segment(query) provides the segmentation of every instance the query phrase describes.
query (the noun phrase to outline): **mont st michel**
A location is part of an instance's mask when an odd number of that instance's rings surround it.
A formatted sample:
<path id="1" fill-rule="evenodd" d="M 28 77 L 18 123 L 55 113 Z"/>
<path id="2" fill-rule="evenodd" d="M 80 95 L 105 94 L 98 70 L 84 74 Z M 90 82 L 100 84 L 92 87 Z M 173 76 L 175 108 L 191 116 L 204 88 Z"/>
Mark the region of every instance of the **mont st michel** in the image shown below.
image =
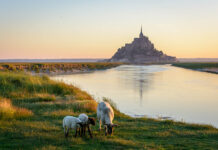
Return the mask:
<path id="1" fill-rule="evenodd" d="M 133 42 L 129 44 L 125 44 L 125 46 L 118 49 L 116 53 L 112 56 L 112 58 L 107 61 L 112 62 L 120 62 L 136 64 L 147 63 L 168 63 L 177 61 L 176 57 L 166 55 L 161 51 L 157 50 L 154 46 L 154 44 L 150 41 L 148 37 L 143 35 L 142 28 L 141 26 L 141 31 L 138 38 L 134 38 Z"/>

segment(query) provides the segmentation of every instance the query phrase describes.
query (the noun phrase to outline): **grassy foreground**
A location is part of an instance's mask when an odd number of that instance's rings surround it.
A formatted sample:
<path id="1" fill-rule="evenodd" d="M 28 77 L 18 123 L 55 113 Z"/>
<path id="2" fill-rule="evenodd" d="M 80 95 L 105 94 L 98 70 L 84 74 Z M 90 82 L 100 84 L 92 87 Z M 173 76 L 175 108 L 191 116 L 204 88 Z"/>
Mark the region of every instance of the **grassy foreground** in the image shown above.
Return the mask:
<path id="1" fill-rule="evenodd" d="M 62 125 L 62 120 L 64 116 L 69 115 L 77 116 L 81 113 L 86 113 L 91 116 L 96 117 L 96 110 L 97 104 L 89 94 L 73 86 L 70 86 L 63 83 L 50 80 L 47 76 L 32 76 L 24 73 L 0 72 L 0 149 L 42 149 L 46 150 L 51 149 L 96 149 L 217 149 L 218 145 L 218 130 L 208 125 L 204 125 L 188 124 L 180 122 L 166 121 L 162 121 L 145 118 L 131 118 L 121 113 L 115 109 L 115 118 L 114 123 L 119 124 L 119 127 L 115 128 L 114 135 L 105 137 L 103 131 L 100 134 L 97 130 L 98 126 L 92 127 L 94 134 L 94 138 L 90 139 L 88 135 L 86 138 L 74 138 L 71 131 L 69 138 L 65 140 Z"/>

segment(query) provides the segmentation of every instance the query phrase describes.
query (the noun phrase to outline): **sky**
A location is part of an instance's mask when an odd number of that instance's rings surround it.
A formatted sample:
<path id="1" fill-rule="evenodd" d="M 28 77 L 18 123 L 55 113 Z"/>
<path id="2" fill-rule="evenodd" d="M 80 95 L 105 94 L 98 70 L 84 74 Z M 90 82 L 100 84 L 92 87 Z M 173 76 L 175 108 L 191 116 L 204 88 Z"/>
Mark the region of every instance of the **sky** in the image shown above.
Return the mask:
<path id="1" fill-rule="evenodd" d="M 179 58 L 218 58 L 218 0 L 18 0 L 0 0 L 0 59 L 48 59 L 71 58 L 109 58 L 121 47 L 127 43 L 131 43 L 135 37 L 139 37 L 140 28 L 142 24 L 144 35 L 148 36 L 156 48 L 169 55 Z"/>

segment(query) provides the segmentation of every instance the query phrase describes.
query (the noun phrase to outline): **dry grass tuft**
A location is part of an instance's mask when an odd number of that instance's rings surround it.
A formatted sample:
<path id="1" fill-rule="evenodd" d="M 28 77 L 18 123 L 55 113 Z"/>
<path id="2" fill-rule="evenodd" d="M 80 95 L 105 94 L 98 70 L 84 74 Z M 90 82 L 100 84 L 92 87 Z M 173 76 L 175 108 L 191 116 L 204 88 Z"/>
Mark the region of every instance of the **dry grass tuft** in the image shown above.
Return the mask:
<path id="1" fill-rule="evenodd" d="M 93 101 L 90 101 L 84 104 L 83 107 L 84 109 L 90 111 L 91 112 L 95 112 L 97 109 L 97 101 L 96 103 L 93 99 Z"/>
<path id="2" fill-rule="evenodd" d="M 68 109 L 69 110 L 64 109 L 66 110 L 58 110 L 50 112 L 45 112 L 44 115 L 49 116 L 56 117 L 58 117 L 63 116 L 61 117 L 66 116 L 70 116 L 68 115 L 73 116 L 74 114 L 74 112 L 73 111 Z"/>
<path id="3" fill-rule="evenodd" d="M 51 145 L 47 145 L 40 148 L 42 150 L 62 150 L 62 148 Z M 35 149 L 38 150 L 40 149 Z"/>
<path id="4" fill-rule="evenodd" d="M 33 115 L 33 112 L 32 111 L 25 108 L 22 108 L 14 107 L 16 111 L 14 112 L 16 112 L 14 116 L 16 117 L 14 118 L 24 118 L 29 117 Z"/>
<path id="5" fill-rule="evenodd" d="M 15 110 L 12 105 L 10 101 L 10 100 L 5 99 L 1 99 L 0 102 L 0 119 L 9 118 L 13 118 L 15 111 Z"/>
<path id="6" fill-rule="evenodd" d="M 32 111 L 29 110 L 25 108 L 21 108 L 13 106 L 10 100 L 8 99 L 4 99 L 0 98 L 0 119 L 5 119 L 20 118 L 29 117 L 33 115 Z"/>
<path id="7" fill-rule="evenodd" d="M 96 112 L 97 106 L 97 102 L 93 100 L 81 100 L 79 101 L 75 101 L 72 106 L 72 108 L 74 111 L 75 112 L 88 112 L 86 113 L 92 112 Z"/>

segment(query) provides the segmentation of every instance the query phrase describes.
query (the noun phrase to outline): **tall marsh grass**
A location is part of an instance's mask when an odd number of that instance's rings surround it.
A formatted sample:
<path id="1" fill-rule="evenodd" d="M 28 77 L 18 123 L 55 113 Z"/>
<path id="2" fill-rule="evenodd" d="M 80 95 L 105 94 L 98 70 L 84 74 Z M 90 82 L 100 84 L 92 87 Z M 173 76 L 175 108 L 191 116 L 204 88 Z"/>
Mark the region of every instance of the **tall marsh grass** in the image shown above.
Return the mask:
<path id="1" fill-rule="evenodd" d="M 0 119 L 7 119 L 20 118 L 29 117 L 33 115 L 32 111 L 29 110 L 25 108 L 21 108 L 13 106 L 11 102 L 11 100 L 3 98 L 0 98 Z"/>
<path id="2" fill-rule="evenodd" d="M 26 73 L 20 73 L 4 72 L 0 72 L 0 96 L 8 98 L 17 99 L 30 99 L 32 98 L 39 99 L 39 101 L 44 99 L 46 101 L 51 101 L 55 100 L 55 96 L 60 96 L 73 95 L 74 99 L 93 99 L 88 94 L 73 86 L 68 85 L 64 83 L 51 80 L 46 76 L 33 76 Z"/>
<path id="3" fill-rule="evenodd" d="M 172 65 L 174 66 L 186 68 L 191 69 L 196 69 L 211 68 L 218 68 L 218 63 L 216 62 L 206 62 L 202 63 L 198 62 L 192 62 L 194 63 L 190 62 L 191 63 L 188 62 L 186 63 L 173 63 Z"/>

